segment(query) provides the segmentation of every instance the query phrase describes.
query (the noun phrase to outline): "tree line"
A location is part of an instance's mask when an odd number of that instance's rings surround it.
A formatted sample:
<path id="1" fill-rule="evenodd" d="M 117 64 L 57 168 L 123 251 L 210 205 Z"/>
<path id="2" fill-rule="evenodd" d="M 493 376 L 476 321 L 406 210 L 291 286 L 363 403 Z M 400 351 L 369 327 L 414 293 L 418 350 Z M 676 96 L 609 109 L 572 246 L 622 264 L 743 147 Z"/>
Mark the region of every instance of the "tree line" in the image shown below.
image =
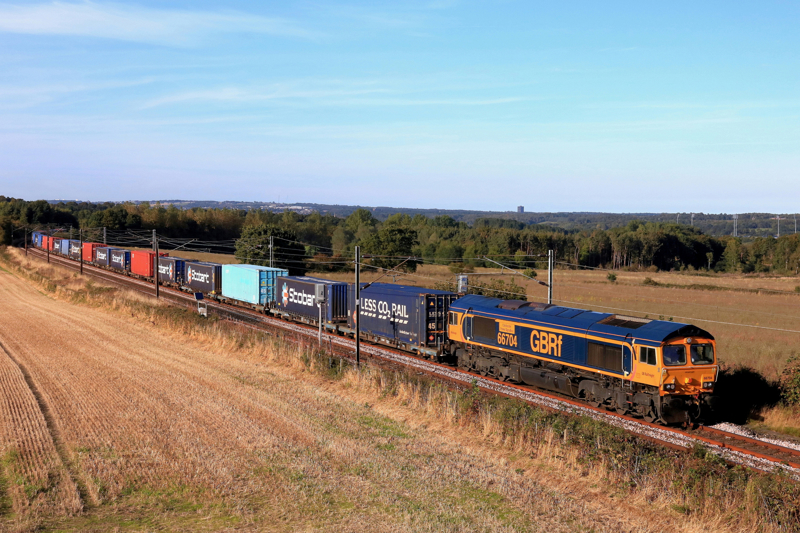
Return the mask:
<path id="1" fill-rule="evenodd" d="M 612 269 L 707 270 L 722 272 L 769 272 L 798 274 L 800 267 L 800 238 L 794 234 L 775 237 L 759 237 L 747 242 L 729 236 L 713 237 L 692 226 L 670 222 L 631 221 L 624 226 L 602 229 L 565 230 L 542 224 L 530 224 L 503 218 L 478 218 L 471 224 L 458 221 L 447 215 L 429 216 L 397 213 L 381 221 L 368 209 L 359 209 L 344 218 L 317 212 L 302 216 L 292 211 L 276 212 L 258 210 L 203 208 L 180 209 L 174 206 L 155 204 L 67 202 L 54 204 L 43 201 L 32 202 L 0 196 L 0 233 L 4 244 L 11 243 L 11 226 L 93 228 L 104 227 L 110 230 L 156 230 L 165 237 L 198 239 L 207 242 L 237 240 L 235 253 L 241 260 L 265 263 L 269 258 L 269 236 L 274 239 L 273 258 L 292 270 L 335 270 L 351 268 L 355 245 L 359 245 L 368 262 L 387 269 L 402 264 L 403 269 L 412 270 L 422 262 L 450 265 L 465 269 L 494 265 L 485 257 L 515 268 L 544 268 L 548 249 L 553 249 L 560 267 L 581 266 Z"/>

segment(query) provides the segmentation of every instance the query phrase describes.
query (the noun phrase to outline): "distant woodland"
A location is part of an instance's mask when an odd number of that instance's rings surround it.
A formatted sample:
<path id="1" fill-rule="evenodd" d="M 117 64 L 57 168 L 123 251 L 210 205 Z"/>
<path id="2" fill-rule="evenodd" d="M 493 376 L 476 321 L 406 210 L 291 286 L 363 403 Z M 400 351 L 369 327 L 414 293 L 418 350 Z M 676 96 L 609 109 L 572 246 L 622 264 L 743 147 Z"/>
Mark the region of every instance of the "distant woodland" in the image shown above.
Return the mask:
<path id="1" fill-rule="evenodd" d="M 800 239 L 793 232 L 793 221 L 784 221 L 784 234 L 779 239 L 764 231 L 764 236 L 737 238 L 705 231 L 697 214 L 692 225 L 659 219 L 652 215 L 620 224 L 620 214 L 572 214 L 572 220 L 557 222 L 565 213 L 542 221 L 543 214 L 525 214 L 538 221 L 524 221 L 502 216 L 458 220 L 453 216 L 401 212 L 379 217 L 376 210 L 354 209 L 347 216 L 316 211 L 304 215 L 290 210 L 279 212 L 255 208 L 246 209 L 207 207 L 178 208 L 174 205 L 149 204 L 27 201 L 0 196 L 0 228 L 4 245 L 12 242 L 12 228 L 55 228 L 65 235 L 80 228 L 96 238 L 98 228 L 105 228 L 112 237 L 108 242 L 121 244 L 133 242 L 125 235 L 138 235 L 145 243 L 146 230 L 156 230 L 160 237 L 197 246 L 236 254 L 244 259 L 263 259 L 269 253 L 264 244 L 271 234 L 276 240 L 276 260 L 313 269 L 346 269 L 357 244 L 375 265 L 391 267 L 404 261 L 404 269 L 420 262 L 456 265 L 461 268 L 493 265 L 485 257 L 515 268 L 544 268 L 547 249 L 554 249 L 561 268 L 578 266 L 613 269 L 706 270 L 721 272 L 771 272 L 796 275 L 800 267 Z M 739 233 L 748 231 L 748 218 L 739 216 Z M 13 241 L 21 243 L 22 229 L 13 232 Z M 763 218 L 750 217 L 762 224 Z"/>

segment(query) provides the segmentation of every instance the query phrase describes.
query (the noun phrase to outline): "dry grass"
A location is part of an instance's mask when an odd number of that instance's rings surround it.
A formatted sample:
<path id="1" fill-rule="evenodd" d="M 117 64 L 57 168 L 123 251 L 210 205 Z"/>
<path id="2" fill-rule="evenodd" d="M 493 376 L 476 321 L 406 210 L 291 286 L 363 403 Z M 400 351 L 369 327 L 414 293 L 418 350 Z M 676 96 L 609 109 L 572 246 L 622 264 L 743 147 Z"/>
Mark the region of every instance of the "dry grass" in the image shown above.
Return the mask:
<path id="1" fill-rule="evenodd" d="M 458 407 L 459 396 L 432 385 L 408 383 L 390 393 L 393 385 L 381 371 L 327 368 L 325 359 L 310 359 L 307 351 L 225 323 L 202 320 L 181 310 L 154 305 L 138 296 L 96 285 L 82 287 L 70 272 L 32 262 L 29 266 L 39 287 L 59 300 L 50 299 L 8 273 L 0 273 L 0 341 L 27 372 L 41 396 L 32 403 L 19 374 L 3 388 L 3 399 L 20 398 L 28 403 L 12 410 L 23 414 L 3 426 L 0 453 L 35 458 L 26 471 L 4 462 L 2 471 L 11 505 L 0 517 L 0 529 L 123 530 L 195 530 L 480 531 L 576 530 L 615 531 L 698 531 L 721 519 L 704 515 L 687 518 L 664 507 L 670 503 L 657 497 L 616 498 L 616 481 L 601 467 L 587 472 L 578 455 L 560 444 L 562 436 L 552 431 L 536 443 L 499 439 L 496 424 L 487 416 L 481 426 L 466 424 Z M 16 488 L 42 479 L 41 470 L 50 471 L 39 497 Z M 9 266 L 24 264 L 17 253 Z M 0 354 L 12 372 L 11 358 Z M 38 497 L 51 503 L 37 507 Z"/>
<path id="2" fill-rule="evenodd" d="M 757 418 L 758 422 L 754 425 L 758 428 L 765 428 L 780 433 L 790 435 L 800 439 L 800 407 L 792 407 L 779 405 L 773 407 L 767 408 L 761 411 Z"/>

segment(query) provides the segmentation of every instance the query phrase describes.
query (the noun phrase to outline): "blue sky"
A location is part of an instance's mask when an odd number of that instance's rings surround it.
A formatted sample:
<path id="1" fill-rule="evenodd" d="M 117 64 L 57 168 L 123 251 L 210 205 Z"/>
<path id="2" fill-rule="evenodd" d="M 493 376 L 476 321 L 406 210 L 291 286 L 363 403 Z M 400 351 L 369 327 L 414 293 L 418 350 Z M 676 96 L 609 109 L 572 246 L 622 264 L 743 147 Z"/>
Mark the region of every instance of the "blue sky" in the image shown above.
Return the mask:
<path id="1" fill-rule="evenodd" d="M 417 2 L 249 2 L 245 1 L 73 2 L 0 2 L 0 194 L 26 198 L 109 200 L 178 198 L 185 199 L 308 202 L 464 209 L 549 211 L 682 212 L 800 212 L 800 4 L 789 2 L 479 2 L 436 0 Z"/>

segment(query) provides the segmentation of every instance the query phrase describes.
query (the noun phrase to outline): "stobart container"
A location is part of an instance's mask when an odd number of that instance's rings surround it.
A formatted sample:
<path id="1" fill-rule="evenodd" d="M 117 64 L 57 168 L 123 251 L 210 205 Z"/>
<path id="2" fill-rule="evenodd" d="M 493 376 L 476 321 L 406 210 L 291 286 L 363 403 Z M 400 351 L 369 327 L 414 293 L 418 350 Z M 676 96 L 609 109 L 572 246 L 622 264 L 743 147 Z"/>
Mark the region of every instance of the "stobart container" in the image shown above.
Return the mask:
<path id="1" fill-rule="evenodd" d="M 70 257 L 77 260 L 81 259 L 81 244 L 79 240 L 74 240 L 70 242 L 69 253 Z"/>
<path id="2" fill-rule="evenodd" d="M 105 245 L 101 243 L 88 242 L 84 242 L 82 250 L 82 259 L 87 262 L 93 262 L 94 258 L 94 250 L 99 247 L 104 247 Z"/>
<path id="3" fill-rule="evenodd" d="M 379 337 L 407 348 L 414 348 L 429 352 L 437 349 L 444 343 L 447 325 L 447 315 L 450 304 L 458 298 L 456 294 L 445 291 L 409 286 L 379 283 L 373 283 L 361 291 L 361 331 L 367 335 Z M 348 305 L 349 303 L 348 327 L 355 328 L 355 284 L 350 284 L 349 289 Z"/>
<path id="4" fill-rule="evenodd" d="M 94 251 L 94 260 L 95 264 L 106 267 L 111 266 L 111 252 L 116 249 L 112 247 L 97 247 Z"/>
<path id="5" fill-rule="evenodd" d="M 278 276 L 288 276 L 288 271 L 283 269 L 244 264 L 242 265 L 223 265 L 222 272 L 222 293 L 223 297 L 256 305 L 268 306 L 275 301 L 275 286 Z"/>
<path id="6" fill-rule="evenodd" d="M 324 286 L 325 300 L 323 307 L 323 320 L 328 323 L 347 322 L 347 283 L 318 278 L 303 276 L 278 277 L 277 284 L 278 293 L 276 299 L 276 307 L 291 314 L 313 319 L 319 319 L 319 311 L 316 299 L 316 286 L 320 284 Z"/>
<path id="7" fill-rule="evenodd" d="M 167 283 L 171 283 L 179 285 L 183 285 L 185 276 L 185 264 L 188 262 L 194 262 L 196 261 L 175 257 L 163 257 L 159 259 L 159 281 Z"/>
<path id="8" fill-rule="evenodd" d="M 130 270 L 131 253 L 129 250 L 121 249 L 110 249 L 110 255 L 109 266 L 120 271 L 129 272 Z"/>
<path id="9" fill-rule="evenodd" d="M 140 276 L 149 277 L 153 277 L 154 273 L 155 252 L 147 250 L 135 250 L 131 252 L 131 272 Z M 168 256 L 168 253 L 159 253 L 160 258 Z"/>
<path id="10" fill-rule="evenodd" d="M 212 293 L 219 294 L 221 289 L 222 268 L 221 264 L 206 262 L 195 262 L 185 261 L 184 266 L 184 280 L 183 285 L 199 292 Z"/>

